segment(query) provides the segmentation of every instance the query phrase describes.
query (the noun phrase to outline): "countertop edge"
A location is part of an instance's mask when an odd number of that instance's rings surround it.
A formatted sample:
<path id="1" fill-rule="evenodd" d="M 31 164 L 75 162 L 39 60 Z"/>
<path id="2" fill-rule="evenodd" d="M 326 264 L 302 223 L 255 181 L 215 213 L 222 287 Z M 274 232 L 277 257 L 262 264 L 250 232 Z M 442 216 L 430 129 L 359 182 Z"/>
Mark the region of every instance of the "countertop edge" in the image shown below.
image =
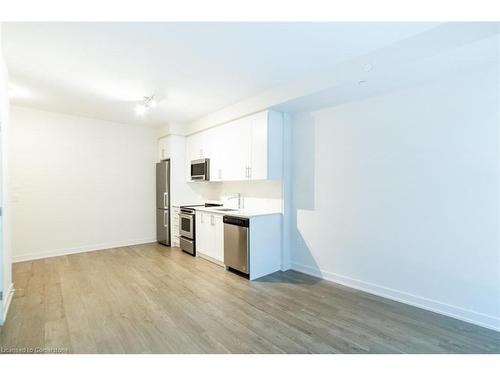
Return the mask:
<path id="1" fill-rule="evenodd" d="M 260 216 L 275 215 L 282 215 L 282 212 L 278 211 L 271 211 L 253 212 L 249 212 L 249 213 L 233 211 L 223 212 L 213 209 L 205 207 L 196 207 L 195 210 L 198 211 L 208 212 L 220 215 L 236 216 L 237 217 L 248 218 Z"/>

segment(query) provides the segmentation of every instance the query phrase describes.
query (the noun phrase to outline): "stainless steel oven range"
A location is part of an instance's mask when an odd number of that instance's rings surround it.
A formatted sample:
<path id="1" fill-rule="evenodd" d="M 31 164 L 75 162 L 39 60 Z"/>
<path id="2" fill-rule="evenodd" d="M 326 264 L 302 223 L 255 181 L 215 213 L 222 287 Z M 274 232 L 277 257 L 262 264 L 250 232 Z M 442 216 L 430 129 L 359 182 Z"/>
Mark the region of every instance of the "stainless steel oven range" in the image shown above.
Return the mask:
<path id="1" fill-rule="evenodd" d="M 180 245 L 181 249 L 186 252 L 194 256 L 196 255 L 195 240 L 195 209 L 187 207 L 181 207 L 179 217 L 179 223 Z"/>
<path id="2" fill-rule="evenodd" d="M 196 212 L 195 207 L 214 207 L 221 206 L 221 204 L 215 204 L 207 203 L 203 205 L 196 205 L 182 206 L 180 207 L 179 222 L 180 248 L 187 253 L 191 254 L 192 256 L 196 256 L 196 230 L 195 226 L 196 220 Z"/>

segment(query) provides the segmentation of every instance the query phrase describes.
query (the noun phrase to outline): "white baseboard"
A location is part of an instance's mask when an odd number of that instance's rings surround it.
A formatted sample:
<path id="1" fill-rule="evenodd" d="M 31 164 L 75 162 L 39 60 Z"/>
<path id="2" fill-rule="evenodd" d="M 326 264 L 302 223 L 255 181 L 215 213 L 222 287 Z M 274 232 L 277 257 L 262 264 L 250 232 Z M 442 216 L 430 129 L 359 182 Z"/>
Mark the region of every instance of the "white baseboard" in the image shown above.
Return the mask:
<path id="1" fill-rule="evenodd" d="M 224 263 L 214 258 L 199 252 L 196 252 L 196 256 L 204 259 L 222 267 L 226 266 L 224 264 Z"/>
<path id="2" fill-rule="evenodd" d="M 4 296 L 3 307 L 3 314 L 0 321 L 0 326 L 1 326 L 5 323 L 8 313 L 9 308 L 13 298 L 14 290 L 13 284 L 10 284 L 9 289 L 5 291 Z"/>
<path id="3" fill-rule="evenodd" d="M 441 302 L 379 285 L 355 279 L 294 262 L 291 269 L 330 281 L 372 294 L 410 305 L 454 318 L 470 323 L 497 331 L 500 331 L 500 318 Z"/>
<path id="4" fill-rule="evenodd" d="M 13 255 L 12 259 L 13 263 L 60 256 L 92 251 L 103 250 L 120 247 L 136 245 L 155 242 L 157 241 L 156 238 L 146 238 L 144 239 L 132 240 L 109 243 L 100 244 L 94 245 L 88 245 L 70 248 L 62 249 L 55 250 L 46 252 L 32 253 L 20 255 Z"/>

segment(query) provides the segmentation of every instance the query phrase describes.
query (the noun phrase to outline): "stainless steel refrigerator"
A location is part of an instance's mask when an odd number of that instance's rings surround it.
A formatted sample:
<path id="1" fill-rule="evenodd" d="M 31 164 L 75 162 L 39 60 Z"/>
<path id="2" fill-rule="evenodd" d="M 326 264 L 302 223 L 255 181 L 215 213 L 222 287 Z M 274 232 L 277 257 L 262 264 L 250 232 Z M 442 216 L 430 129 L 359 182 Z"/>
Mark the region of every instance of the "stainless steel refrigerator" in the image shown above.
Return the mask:
<path id="1" fill-rule="evenodd" d="M 156 164 L 156 207 L 157 241 L 162 244 L 167 246 L 171 246 L 170 225 L 170 160 L 162 161 Z"/>

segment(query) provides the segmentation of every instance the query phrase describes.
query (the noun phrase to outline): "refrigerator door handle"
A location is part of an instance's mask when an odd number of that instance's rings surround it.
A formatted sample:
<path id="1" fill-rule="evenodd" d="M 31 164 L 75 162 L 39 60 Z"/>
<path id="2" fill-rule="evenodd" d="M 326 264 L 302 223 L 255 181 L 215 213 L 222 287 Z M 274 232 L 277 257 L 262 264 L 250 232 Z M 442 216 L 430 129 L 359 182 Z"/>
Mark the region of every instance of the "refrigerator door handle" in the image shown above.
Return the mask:
<path id="1" fill-rule="evenodd" d="M 164 192 L 164 208 L 168 208 L 168 193 L 166 192 Z"/>
<path id="2" fill-rule="evenodd" d="M 163 219 L 164 223 L 164 227 L 168 227 L 167 221 L 168 221 L 167 219 L 168 211 L 166 211 L 165 210 Z"/>

